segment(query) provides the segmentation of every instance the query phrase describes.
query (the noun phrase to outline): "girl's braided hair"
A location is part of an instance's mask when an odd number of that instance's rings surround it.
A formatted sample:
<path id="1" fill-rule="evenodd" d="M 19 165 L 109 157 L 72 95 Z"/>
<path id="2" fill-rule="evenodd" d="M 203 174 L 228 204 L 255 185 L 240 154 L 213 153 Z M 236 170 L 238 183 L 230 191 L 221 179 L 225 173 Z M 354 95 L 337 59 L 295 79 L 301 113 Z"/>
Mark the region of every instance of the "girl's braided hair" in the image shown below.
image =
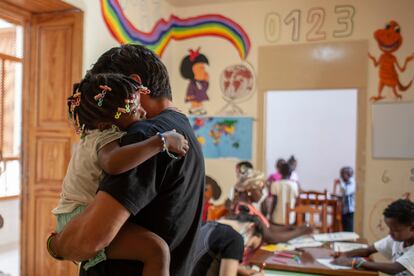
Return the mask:
<path id="1" fill-rule="evenodd" d="M 77 131 L 82 132 L 86 130 L 110 128 L 117 120 L 116 116 L 117 112 L 128 113 L 134 108 L 138 107 L 139 103 L 137 94 L 142 85 L 136 81 L 124 75 L 113 73 L 94 74 L 87 73 L 80 83 L 73 84 L 73 95 L 67 99 L 69 113 L 69 117 L 73 122 Z"/>

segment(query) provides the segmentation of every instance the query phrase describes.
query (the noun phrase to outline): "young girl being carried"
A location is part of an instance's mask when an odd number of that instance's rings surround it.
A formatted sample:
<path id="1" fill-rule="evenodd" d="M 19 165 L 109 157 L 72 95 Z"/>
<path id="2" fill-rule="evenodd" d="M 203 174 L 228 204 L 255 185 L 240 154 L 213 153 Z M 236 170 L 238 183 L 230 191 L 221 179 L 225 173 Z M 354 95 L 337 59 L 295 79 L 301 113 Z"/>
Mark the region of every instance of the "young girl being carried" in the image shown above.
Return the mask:
<path id="1" fill-rule="evenodd" d="M 158 134 L 142 142 L 120 147 L 119 140 L 127 133 L 120 131 L 126 129 L 130 125 L 145 116 L 145 112 L 140 105 L 140 93 L 150 93 L 148 89 L 132 79 L 119 74 L 102 74 L 92 75 L 88 74 L 79 84 L 75 85 L 73 95 L 68 98 L 69 116 L 73 120 L 76 130 L 81 136 L 81 140 L 69 163 L 66 175 L 63 182 L 61 197 L 58 205 L 52 212 L 57 218 L 57 232 L 62 231 L 65 225 L 74 217 L 83 211 L 93 199 L 104 171 L 109 174 L 119 174 L 127 171 L 139 165 L 159 153 L 163 151 L 173 158 L 179 158 L 169 152 L 171 151 L 182 157 L 188 151 L 188 144 L 183 136 L 173 131 Z M 83 268 L 87 269 L 108 258 L 113 259 L 121 259 L 138 260 L 144 263 L 143 275 L 169 275 L 169 248 L 163 239 L 146 229 L 138 226 L 126 223 L 110 246 L 100 252 L 86 263 Z M 48 243 L 49 253 L 53 256 L 54 254 Z"/>

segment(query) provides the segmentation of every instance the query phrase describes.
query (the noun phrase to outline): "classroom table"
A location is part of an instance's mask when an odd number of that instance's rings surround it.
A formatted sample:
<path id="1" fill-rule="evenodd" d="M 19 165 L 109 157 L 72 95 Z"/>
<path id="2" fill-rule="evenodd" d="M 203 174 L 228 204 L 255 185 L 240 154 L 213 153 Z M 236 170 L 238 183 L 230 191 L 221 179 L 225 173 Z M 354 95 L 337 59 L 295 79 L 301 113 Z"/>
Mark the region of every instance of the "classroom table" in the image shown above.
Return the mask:
<path id="1" fill-rule="evenodd" d="M 317 248 L 303 248 L 301 251 L 301 263 L 297 263 L 295 260 L 287 258 L 279 258 L 275 261 L 272 260 L 273 252 L 271 252 L 259 249 L 255 253 L 250 260 L 250 264 L 262 267 L 265 263 L 265 270 L 270 271 L 296 272 L 300 275 L 299 273 L 307 273 L 304 275 L 327 275 L 350 276 L 379 276 L 378 272 L 364 270 L 348 269 L 343 269 L 333 270 L 323 265 L 316 261 L 317 258 L 329 258 L 333 250 L 328 246 L 324 246 Z M 284 264 L 279 260 L 283 260 Z M 274 275 L 270 273 L 269 275 Z"/>

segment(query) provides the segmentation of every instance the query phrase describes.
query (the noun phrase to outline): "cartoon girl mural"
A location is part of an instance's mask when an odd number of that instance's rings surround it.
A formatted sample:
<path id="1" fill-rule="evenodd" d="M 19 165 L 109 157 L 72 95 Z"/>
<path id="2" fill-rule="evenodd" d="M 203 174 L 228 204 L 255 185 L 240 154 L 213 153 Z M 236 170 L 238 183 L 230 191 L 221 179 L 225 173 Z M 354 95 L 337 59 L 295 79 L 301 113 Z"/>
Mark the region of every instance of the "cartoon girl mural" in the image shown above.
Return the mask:
<path id="1" fill-rule="evenodd" d="M 189 111 L 190 114 L 199 115 L 203 115 L 207 114 L 207 113 L 203 106 L 203 102 L 210 100 L 207 94 L 207 90 L 209 86 L 209 76 L 205 69 L 205 65 L 210 63 L 209 62 L 206 56 L 200 53 L 200 47 L 196 50 L 189 49 L 190 54 L 183 59 L 181 63 L 180 70 L 182 76 L 186 79 L 190 80 L 187 90 L 185 102 L 190 102 L 191 104 Z"/>

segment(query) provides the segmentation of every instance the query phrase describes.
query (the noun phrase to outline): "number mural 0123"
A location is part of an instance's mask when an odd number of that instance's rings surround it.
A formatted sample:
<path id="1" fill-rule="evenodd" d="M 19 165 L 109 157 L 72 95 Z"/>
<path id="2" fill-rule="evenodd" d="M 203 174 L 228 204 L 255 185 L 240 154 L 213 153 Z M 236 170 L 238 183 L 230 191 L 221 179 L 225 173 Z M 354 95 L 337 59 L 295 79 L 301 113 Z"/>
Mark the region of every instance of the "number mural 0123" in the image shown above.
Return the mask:
<path id="1" fill-rule="evenodd" d="M 270 12 L 265 17 L 264 25 L 265 29 L 264 31 L 266 40 L 271 43 L 279 42 L 283 28 L 289 28 L 291 31 L 291 41 L 299 41 L 302 35 L 301 27 L 302 17 L 302 11 L 298 9 L 295 9 L 290 11 L 284 18 L 280 13 L 274 12 Z M 336 18 L 337 25 L 331 34 L 333 38 L 344 38 L 349 37 L 352 35 L 354 28 L 354 22 L 355 8 L 351 5 L 336 5 L 333 11 Z M 305 36 L 306 41 L 322 41 L 327 39 L 327 33 L 324 29 L 325 25 L 326 12 L 323 7 L 313 7 L 307 11 L 306 18 L 306 24 L 310 26 Z"/>

